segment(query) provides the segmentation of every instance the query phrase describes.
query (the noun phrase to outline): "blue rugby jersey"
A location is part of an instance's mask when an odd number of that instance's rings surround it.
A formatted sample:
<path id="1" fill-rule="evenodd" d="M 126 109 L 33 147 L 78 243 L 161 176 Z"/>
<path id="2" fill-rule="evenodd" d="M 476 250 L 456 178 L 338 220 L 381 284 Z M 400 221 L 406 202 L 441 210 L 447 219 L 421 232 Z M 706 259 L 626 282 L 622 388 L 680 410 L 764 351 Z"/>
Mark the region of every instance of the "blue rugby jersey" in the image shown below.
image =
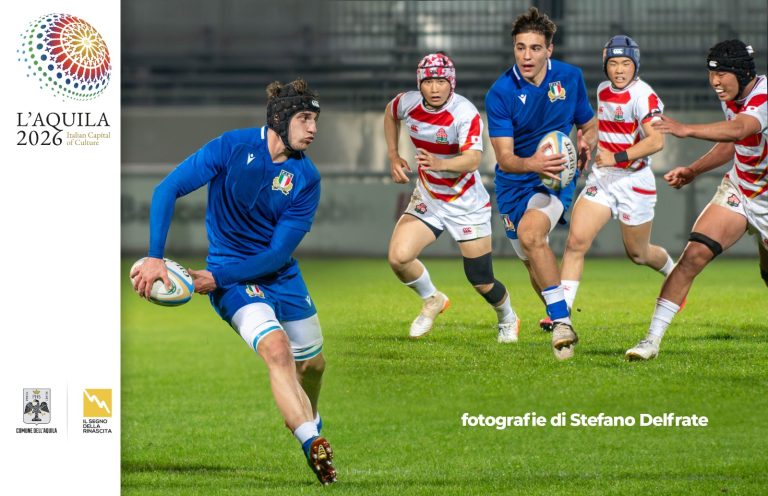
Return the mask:
<path id="1" fill-rule="evenodd" d="M 517 156 L 525 158 L 534 155 L 538 143 L 543 136 L 552 131 L 557 130 L 569 135 L 574 124 L 581 125 L 586 124 L 595 114 L 589 102 L 585 83 L 580 69 L 569 64 L 549 59 L 546 76 L 538 87 L 529 83 L 523 78 L 515 64 L 496 80 L 486 95 L 486 108 L 490 138 L 501 137 L 512 137 L 514 141 L 514 152 Z M 502 171 L 497 164 L 495 181 L 497 192 L 508 187 L 535 186 L 542 184 L 537 173 L 514 174 Z M 568 188 L 575 188 L 575 179 Z"/>
<path id="2" fill-rule="evenodd" d="M 267 147 L 267 126 L 263 127 L 229 131 L 208 143 L 186 159 L 155 188 L 150 211 L 150 243 L 149 256 L 162 258 L 176 200 L 208 183 L 208 201 L 206 215 L 206 225 L 209 244 L 208 268 L 219 281 L 226 268 L 266 251 L 278 224 L 303 232 L 310 230 L 319 203 L 320 193 L 320 176 L 315 166 L 304 154 L 280 163 L 273 163 Z M 226 286 L 237 281 L 237 275 L 226 273 Z M 289 258 L 286 267 L 296 262 Z"/>

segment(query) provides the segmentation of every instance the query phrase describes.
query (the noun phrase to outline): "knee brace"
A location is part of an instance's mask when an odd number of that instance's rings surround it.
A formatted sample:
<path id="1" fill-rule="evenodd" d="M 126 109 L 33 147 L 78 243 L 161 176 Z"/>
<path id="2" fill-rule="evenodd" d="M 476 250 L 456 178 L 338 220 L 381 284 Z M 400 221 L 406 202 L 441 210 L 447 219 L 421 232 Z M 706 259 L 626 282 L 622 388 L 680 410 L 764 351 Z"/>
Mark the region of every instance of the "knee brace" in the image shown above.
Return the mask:
<path id="1" fill-rule="evenodd" d="M 502 301 L 507 292 L 506 288 L 502 283 L 497 280 L 493 280 L 493 285 L 490 291 L 486 293 L 482 294 L 483 298 L 490 304 L 493 306 L 499 305 Z"/>
<path id="2" fill-rule="evenodd" d="M 705 245 L 711 250 L 713 254 L 713 258 L 717 256 L 723 252 L 722 245 L 718 242 L 707 236 L 701 233 L 695 232 L 691 232 L 688 241 L 691 242 L 697 242 Z"/>
<path id="3" fill-rule="evenodd" d="M 470 283 L 474 286 L 494 283 L 494 279 L 492 263 L 492 256 L 490 252 L 477 258 L 463 258 L 463 262 L 465 274 Z"/>

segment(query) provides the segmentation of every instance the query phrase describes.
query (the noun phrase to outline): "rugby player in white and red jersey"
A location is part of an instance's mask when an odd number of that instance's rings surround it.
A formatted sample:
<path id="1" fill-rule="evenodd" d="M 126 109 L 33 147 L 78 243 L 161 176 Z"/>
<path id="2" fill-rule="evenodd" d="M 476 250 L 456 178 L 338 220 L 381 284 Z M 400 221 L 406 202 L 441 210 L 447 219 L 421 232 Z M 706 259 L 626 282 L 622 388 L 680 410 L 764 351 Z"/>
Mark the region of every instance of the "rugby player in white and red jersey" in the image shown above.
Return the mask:
<path id="1" fill-rule="evenodd" d="M 463 258 L 466 278 L 495 310 L 498 320 L 498 343 L 517 342 L 520 322 L 511 306 L 510 297 L 504 285 L 494 278 L 491 254 L 491 206 L 490 199 L 477 170 L 481 160 L 483 123 L 478 110 L 469 100 L 455 93 L 456 80 L 454 64 L 446 54 L 439 52 L 424 57 L 417 67 L 417 84 L 419 91 L 410 91 L 398 94 L 386 107 L 384 125 L 392 178 L 395 183 L 409 183 L 406 171 L 413 172 L 406 159 L 400 156 L 398 149 L 400 125 L 402 120 L 416 149 L 417 184 L 407 208 L 396 225 L 389 245 L 388 262 L 398 278 L 423 299 L 422 310 L 412 323 L 409 334 L 413 340 L 429 334 L 436 316 L 449 307 L 449 297 L 436 289 L 425 266 L 417 258 L 424 248 L 433 243 L 446 230 L 457 242 Z"/>
<path id="2" fill-rule="evenodd" d="M 568 308 L 573 306 L 583 270 L 585 256 L 596 236 L 612 217 L 619 219 L 622 238 L 627 256 L 635 263 L 653 268 L 666 276 L 672 270 L 673 261 L 664 248 L 649 243 L 657 195 L 654 175 L 651 169 L 651 155 L 661 150 L 664 145 L 664 136 L 650 125 L 663 113 L 663 104 L 649 84 L 639 78 L 640 46 L 628 36 L 618 35 L 608 41 L 603 50 L 603 69 L 609 80 L 601 83 L 597 91 L 598 113 L 598 150 L 593 168 L 575 204 L 571 219 L 571 225 L 561 268 L 561 279 Z"/>
<path id="3" fill-rule="evenodd" d="M 712 149 L 686 167 L 678 167 L 665 174 L 665 179 L 671 186 L 678 189 L 693 181 L 695 177 L 733 160 L 733 165 L 726 174 L 712 199 L 702 212 L 694 225 L 684 252 L 662 286 L 647 336 L 625 354 L 627 358 L 633 360 L 647 360 L 658 356 L 660 342 L 667 328 L 678 311 L 695 278 L 711 260 L 738 241 L 748 231 L 757 237 L 762 279 L 768 284 L 768 99 L 765 75 L 756 75 L 752 48 L 739 40 L 726 40 L 712 47 L 707 58 L 710 84 L 721 102 L 726 120 L 707 124 L 684 124 L 664 116 L 652 125 L 660 132 L 682 138 L 691 137 L 717 142 Z"/>

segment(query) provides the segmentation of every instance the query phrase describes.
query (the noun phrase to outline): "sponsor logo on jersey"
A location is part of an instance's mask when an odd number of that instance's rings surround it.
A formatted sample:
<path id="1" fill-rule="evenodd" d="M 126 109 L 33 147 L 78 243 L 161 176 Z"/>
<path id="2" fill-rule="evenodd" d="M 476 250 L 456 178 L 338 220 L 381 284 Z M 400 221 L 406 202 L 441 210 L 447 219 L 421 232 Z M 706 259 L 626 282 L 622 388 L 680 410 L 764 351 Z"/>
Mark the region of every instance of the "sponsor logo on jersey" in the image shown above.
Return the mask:
<path id="1" fill-rule="evenodd" d="M 436 143 L 443 144 L 448 144 L 448 136 L 446 132 L 443 128 L 441 128 L 437 131 L 436 136 Z"/>
<path id="2" fill-rule="evenodd" d="M 508 214 L 502 214 L 501 217 L 506 231 L 515 231 L 515 229 L 514 225 L 510 220 Z"/>
<path id="3" fill-rule="evenodd" d="M 555 102 L 557 100 L 566 100 L 566 90 L 562 85 L 560 81 L 556 81 L 549 84 L 548 96 L 551 102 Z"/>
<path id="4" fill-rule="evenodd" d="M 310 295 L 306 295 L 305 300 L 307 304 L 308 307 L 311 307 L 312 305 L 312 301 Z"/>
<path id="5" fill-rule="evenodd" d="M 23 391 L 23 422 L 26 424 L 47 424 L 51 422 L 51 388 L 25 388 Z"/>
<path id="6" fill-rule="evenodd" d="M 249 153 L 247 159 L 247 165 L 248 165 L 255 159 L 255 155 L 253 153 Z"/>
<path id="7" fill-rule="evenodd" d="M 272 186 L 272 190 L 277 190 L 281 191 L 284 195 L 288 195 L 293 188 L 293 180 L 294 174 L 284 170 L 281 170 L 279 175 L 273 179 Z"/>
<path id="8" fill-rule="evenodd" d="M 522 103 L 524 105 L 525 105 L 527 97 L 527 94 L 519 94 L 518 97 Z"/>
<path id="9" fill-rule="evenodd" d="M 425 214 L 427 211 L 427 207 L 425 203 L 418 203 L 414 208 L 417 212 L 421 214 Z"/>
<path id="10" fill-rule="evenodd" d="M 265 298 L 263 291 L 258 285 L 254 284 L 246 284 L 245 289 L 247 295 L 252 298 L 254 297 Z"/>
<path id="11" fill-rule="evenodd" d="M 734 194 L 731 194 L 727 199 L 726 201 L 728 205 L 733 207 L 737 207 L 739 206 L 741 202 L 739 198 Z"/>
<path id="12" fill-rule="evenodd" d="M 418 128 L 415 124 L 411 124 L 410 127 L 411 131 L 414 133 L 418 133 Z"/>
<path id="13" fill-rule="evenodd" d="M 598 114 L 602 114 L 604 112 L 604 108 L 603 105 L 600 105 L 598 108 Z"/>
<path id="14" fill-rule="evenodd" d="M 623 111 L 621 106 L 617 106 L 614 116 L 614 120 L 617 122 L 623 122 L 624 118 Z"/>
<path id="15" fill-rule="evenodd" d="M 597 191 L 597 187 L 595 186 L 589 186 L 585 191 L 585 195 L 588 196 L 593 197 L 596 195 Z"/>

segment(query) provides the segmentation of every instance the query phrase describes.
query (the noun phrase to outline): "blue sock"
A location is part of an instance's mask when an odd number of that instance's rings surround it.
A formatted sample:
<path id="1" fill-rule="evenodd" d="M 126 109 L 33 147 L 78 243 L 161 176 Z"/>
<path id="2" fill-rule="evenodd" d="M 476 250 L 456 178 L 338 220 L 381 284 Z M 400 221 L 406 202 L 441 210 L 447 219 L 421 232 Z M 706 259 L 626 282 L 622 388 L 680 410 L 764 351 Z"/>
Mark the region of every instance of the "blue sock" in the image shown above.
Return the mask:
<path id="1" fill-rule="evenodd" d="M 551 286 L 545 289 L 541 293 L 545 300 L 547 314 L 552 321 L 562 321 L 570 324 L 570 318 L 566 301 L 565 302 L 564 291 L 562 286 Z"/>
<path id="2" fill-rule="evenodd" d="M 315 439 L 316 439 L 320 436 L 315 436 L 307 440 L 302 444 L 302 448 L 306 457 L 309 458 L 309 450 L 311 446 Z"/>

